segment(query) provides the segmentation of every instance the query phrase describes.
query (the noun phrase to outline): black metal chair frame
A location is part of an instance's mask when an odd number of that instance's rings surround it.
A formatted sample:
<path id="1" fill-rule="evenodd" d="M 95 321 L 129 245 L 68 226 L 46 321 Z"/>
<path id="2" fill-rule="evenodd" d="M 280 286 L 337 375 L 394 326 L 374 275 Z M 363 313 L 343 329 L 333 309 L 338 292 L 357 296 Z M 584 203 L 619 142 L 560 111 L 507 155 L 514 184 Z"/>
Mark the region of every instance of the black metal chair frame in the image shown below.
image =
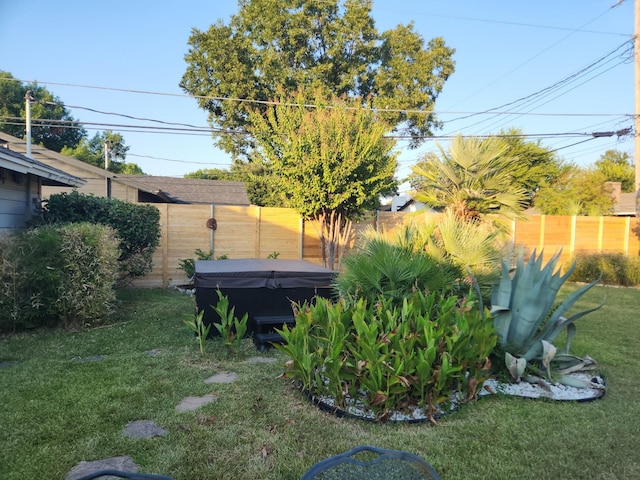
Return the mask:
<path id="1" fill-rule="evenodd" d="M 407 452 L 401 451 L 383 449 L 371 446 L 360 446 L 335 456 L 331 457 L 319 462 L 310 468 L 301 478 L 301 480 L 313 480 L 316 475 L 342 463 L 349 463 L 365 467 L 372 466 L 388 458 L 403 460 L 417 464 L 429 475 L 428 479 L 435 480 L 441 480 L 441 478 L 429 463 L 420 457 Z M 351 457 L 361 452 L 372 452 L 378 454 L 377 458 L 367 461 L 361 461 Z"/>

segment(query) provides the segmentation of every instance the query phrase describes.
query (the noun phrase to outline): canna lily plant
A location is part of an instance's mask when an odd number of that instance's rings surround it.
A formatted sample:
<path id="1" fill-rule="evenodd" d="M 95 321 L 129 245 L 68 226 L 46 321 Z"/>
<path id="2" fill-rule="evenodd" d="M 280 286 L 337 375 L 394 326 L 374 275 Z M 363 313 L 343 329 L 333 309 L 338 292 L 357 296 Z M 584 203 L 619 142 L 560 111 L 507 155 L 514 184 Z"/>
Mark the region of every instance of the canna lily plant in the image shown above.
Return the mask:
<path id="1" fill-rule="evenodd" d="M 574 386 L 590 386 L 586 384 L 577 385 L 575 377 L 570 377 L 571 373 L 595 369 L 595 361 L 588 356 L 582 358 L 569 354 L 570 344 L 576 332 L 575 321 L 584 316 L 602 307 L 603 303 L 596 307 L 579 312 L 567 318 L 563 316 L 576 302 L 585 293 L 599 282 L 600 278 L 572 293 L 556 307 L 556 297 L 560 289 L 575 267 L 575 261 L 563 275 L 557 267 L 560 256 L 560 251 L 543 266 L 543 254 L 537 255 L 535 249 L 526 263 L 522 250 L 517 254 L 515 270 L 511 271 L 509 255 L 501 260 L 501 279 L 493 286 L 491 298 L 491 312 L 498 337 L 498 344 L 505 353 L 505 363 L 513 381 L 520 382 L 526 371 Z M 566 342 L 564 348 L 559 351 L 552 343 L 562 331 L 566 331 Z"/>

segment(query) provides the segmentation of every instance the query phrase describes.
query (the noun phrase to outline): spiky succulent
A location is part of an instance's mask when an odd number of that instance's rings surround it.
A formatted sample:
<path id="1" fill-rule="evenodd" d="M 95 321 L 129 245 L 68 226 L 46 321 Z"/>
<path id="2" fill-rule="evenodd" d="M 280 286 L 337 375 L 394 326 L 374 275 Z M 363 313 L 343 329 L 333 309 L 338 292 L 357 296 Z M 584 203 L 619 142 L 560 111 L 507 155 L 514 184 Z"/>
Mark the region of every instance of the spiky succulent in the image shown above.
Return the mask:
<path id="1" fill-rule="evenodd" d="M 557 294 L 575 267 L 575 261 L 563 275 L 557 267 L 561 252 L 556 253 L 543 267 L 543 254 L 537 255 L 535 249 L 526 264 L 522 250 L 517 255 L 515 269 L 511 272 L 509 255 L 501 260 L 502 273 L 500 280 L 493 286 L 491 300 L 491 312 L 498 337 L 499 344 L 506 353 L 505 359 L 506 365 L 514 380 L 519 381 L 527 366 L 551 376 L 552 369 L 557 373 L 572 373 L 580 365 L 591 367 L 595 364 L 592 359 L 575 357 L 569 354 L 570 343 L 576 332 L 575 321 L 601 307 L 603 303 L 596 307 L 579 312 L 567 318 L 563 316 L 576 302 L 581 296 L 598 283 L 600 279 L 582 287 L 571 294 L 555 308 Z M 566 342 L 564 348 L 557 353 L 552 343 L 562 330 L 566 330 Z"/>

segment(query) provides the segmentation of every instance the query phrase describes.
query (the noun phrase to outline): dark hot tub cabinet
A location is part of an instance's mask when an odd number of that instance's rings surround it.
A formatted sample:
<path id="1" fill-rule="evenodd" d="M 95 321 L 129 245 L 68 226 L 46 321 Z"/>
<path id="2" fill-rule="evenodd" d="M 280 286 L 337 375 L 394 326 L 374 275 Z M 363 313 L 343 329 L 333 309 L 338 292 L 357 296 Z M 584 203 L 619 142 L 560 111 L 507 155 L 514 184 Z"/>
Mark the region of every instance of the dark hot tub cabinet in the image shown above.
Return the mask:
<path id="1" fill-rule="evenodd" d="M 333 292 L 331 286 L 337 272 L 305 261 L 273 259 L 229 259 L 225 260 L 201 260 L 195 262 L 195 274 L 196 304 L 198 311 L 204 311 L 204 324 L 219 323 L 220 319 L 211 306 L 218 302 L 217 289 L 229 299 L 230 308 L 235 306 L 235 315 L 240 319 L 246 312 L 249 318 L 247 334 L 252 334 L 257 347 L 262 350 L 272 343 L 281 339 L 273 329 L 282 327 L 285 322 L 290 325 L 294 323 L 292 303 L 311 302 L 315 296 L 330 298 Z M 217 329 L 212 328 L 209 335 L 218 335 Z"/>

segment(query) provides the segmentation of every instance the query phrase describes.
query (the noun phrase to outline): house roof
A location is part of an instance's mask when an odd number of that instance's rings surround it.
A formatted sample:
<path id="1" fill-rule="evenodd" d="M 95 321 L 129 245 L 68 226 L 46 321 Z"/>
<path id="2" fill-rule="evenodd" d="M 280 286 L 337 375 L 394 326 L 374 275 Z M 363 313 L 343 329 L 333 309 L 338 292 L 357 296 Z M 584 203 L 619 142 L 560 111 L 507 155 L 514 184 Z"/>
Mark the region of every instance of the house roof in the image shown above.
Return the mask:
<path id="1" fill-rule="evenodd" d="M 621 216 L 636 216 L 636 203 L 637 199 L 636 192 L 631 192 L 629 193 L 621 193 L 614 207 L 614 215 Z"/>
<path id="2" fill-rule="evenodd" d="M 133 175 L 126 175 L 118 174 L 114 179 L 133 186 L 142 187 L 147 191 L 162 198 L 169 203 L 207 204 L 230 205 L 250 205 L 245 185 L 241 182 L 186 178 L 180 178 L 161 176 Z"/>
<path id="3" fill-rule="evenodd" d="M 22 154 L 11 150 L 3 146 L 0 146 L 0 167 L 23 174 L 31 174 L 40 177 L 43 185 L 52 186 L 69 186 L 76 187 L 84 184 L 85 180 L 67 173 L 63 171 Z"/>
<path id="4" fill-rule="evenodd" d="M 119 182 L 151 195 L 161 202 L 172 203 L 187 203 L 231 205 L 251 205 L 243 182 L 224 181 L 156 176 L 117 174 L 76 159 L 47 149 L 41 146 L 32 145 L 32 156 L 44 164 L 54 163 L 61 166 L 67 165 L 87 172 L 87 177 L 93 178 L 98 177 L 109 178 L 114 182 Z M 26 152 L 26 141 L 0 131 L 0 143 L 7 143 L 11 149 L 17 152 Z"/>

